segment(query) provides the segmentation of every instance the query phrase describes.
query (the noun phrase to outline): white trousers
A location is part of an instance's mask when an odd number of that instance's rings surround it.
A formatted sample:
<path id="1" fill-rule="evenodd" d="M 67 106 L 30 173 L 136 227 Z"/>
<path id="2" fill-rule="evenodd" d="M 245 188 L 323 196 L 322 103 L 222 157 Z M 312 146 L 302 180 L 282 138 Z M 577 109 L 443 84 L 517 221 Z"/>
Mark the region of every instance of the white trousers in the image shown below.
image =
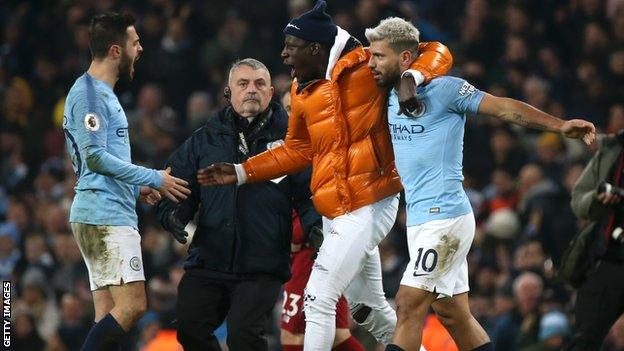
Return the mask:
<path id="1" fill-rule="evenodd" d="M 397 194 L 333 219 L 323 218 L 324 239 L 305 290 L 304 301 L 304 310 L 306 317 L 306 328 L 304 342 L 304 351 L 316 350 L 325 351 L 331 350 L 335 335 L 335 307 L 340 295 L 344 293 L 350 305 L 363 304 L 372 309 L 367 327 L 379 341 L 386 343 L 390 342 L 396 323 L 396 314 L 385 298 L 382 286 L 381 264 L 377 246 L 386 236 L 394 224 L 398 208 L 399 198 Z"/>

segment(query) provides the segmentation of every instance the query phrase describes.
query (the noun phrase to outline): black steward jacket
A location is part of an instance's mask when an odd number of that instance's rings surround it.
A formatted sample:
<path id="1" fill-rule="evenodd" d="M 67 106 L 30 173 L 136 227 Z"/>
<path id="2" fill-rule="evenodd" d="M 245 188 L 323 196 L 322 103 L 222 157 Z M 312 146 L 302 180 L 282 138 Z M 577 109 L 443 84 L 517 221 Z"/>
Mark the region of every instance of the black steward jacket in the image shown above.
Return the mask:
<path id="1" fill-rule="evenodd" d="M 270 181 L 240 185 L 199 187 L 196 176 L 198 170 L 217 162 L 240 163 L 248 157 L 240 151 L 242 147 L 239 132 L 243 130 L 235 120 L 236 116 L 229 106 L 222 110 L 189 138 L 171 156 L 167 164 L 172 167 L 172 174 L 189 182 L 192 193 L 187 200 L 177 205 L 166 198 L 157 205 L 157 216 L 164 228 L 168 230 L 168 214 L 177 208 L 177 214 L 182 223 L 187 223 L 198 210 L 197 229 L 188 251 L 189 255 L 185 264 L 186 269 L 198 268 L 204 274 L 212 278 L 236 279 L 249 277 L 258 274 L 269 274 L 285 281 L 290 278 L 289 260 L 292 229 L 291 210 L 295 209 L 299 213 L 305 233 L 314 225 L 320 225 L 320 217 L 314 210 L 309 189 L 310 169 L 286 177 L 278 182 Z M 266 150 L 270 144 L 284 139 L 288 123 L 288 115 L 279 104 L 272 102 L 267 111 L 259 116 L 245 129 L 246 142 L 250 157 Z"/>

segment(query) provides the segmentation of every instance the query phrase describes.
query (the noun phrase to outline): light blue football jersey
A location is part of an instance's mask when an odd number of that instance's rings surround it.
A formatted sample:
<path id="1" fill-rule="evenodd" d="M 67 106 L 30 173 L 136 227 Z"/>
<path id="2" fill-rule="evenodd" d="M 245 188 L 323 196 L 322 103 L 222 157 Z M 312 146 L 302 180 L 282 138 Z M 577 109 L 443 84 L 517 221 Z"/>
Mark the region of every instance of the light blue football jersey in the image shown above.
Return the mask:
<path id="1" fill-rule="evenodd" d="M 460 78 L 445 76 L 432 80 L 427 86 L 417 88 L 418 98 L 425 106 L 423 114 L 416 117 L 408 117 L 404 115 L 398 115 L 399 108 L 397 91 L 393 89 L 390 93 L 388 111 L 388 119 L 397 169 L 405 190 L 407 209 L 407 226 L 413 226 L 434 220 L 453 218 L 471 212 L 471 206 L 462 186 L 463 139 L 466 113 L 476 114 L 484 93 Z"/>
<path id="2" fill-rule="evenodd" d="M 131 164 L 131 153 L 126 116 L 112 88 L 107 84 L 85 73 L 75 81 L 66 98 L 63 123 L 67 149 L 77 176 L 76 192 L 70 214 L 70 222 L 76 222 L 97 225 L 126 226 L 137 227 L 136 201 L 139 195 L 139 189 L 141 185 L 159 188 L 162 182 L 162 176 L 155 170 Z"/>

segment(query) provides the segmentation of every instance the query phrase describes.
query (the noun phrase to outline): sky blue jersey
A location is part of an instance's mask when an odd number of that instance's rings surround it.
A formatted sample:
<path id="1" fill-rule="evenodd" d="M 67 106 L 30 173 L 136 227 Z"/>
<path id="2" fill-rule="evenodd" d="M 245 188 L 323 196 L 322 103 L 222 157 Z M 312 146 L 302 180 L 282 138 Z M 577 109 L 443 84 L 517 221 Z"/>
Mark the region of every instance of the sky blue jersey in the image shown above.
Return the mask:
<path id="1" fill-rule="evenodd" d="M 72 161 L 73 168 L 77 176 L 76 192 L 70 214 L 70 222 L 75 222 L 98 225 L 127 226 L 137 227 L 136 201 L 139 195 L 139 189 L 141 185 L 159 188 L 162 182 L 162 177 L 157 171 L 132 164 L 127 120 L 124 112 L 112 88 L 107 84 L 85 73 L 75 81 L 66 99 L 63 123 L 67 149 Z"/>
<path id="2" fill-rule="evenodd" d="M 456 217 L 471 212 L 471 206 L 462 186 L 463 139 L 466 113 L 476 114 L 484 94 L 464 80 L 454 77 L 444 76 L 433 80 L 427 86 L 417 88 L 418 97 L 425 105 L 424 113 L 414 118 L 398 114 L 399 108 L 397 91 L 393 88 L 390 94 L 388 110 L 388 119 L 397 169 L 405 190 L 407 209 L 407 226 L 419 225 L 430 221 Z"/>

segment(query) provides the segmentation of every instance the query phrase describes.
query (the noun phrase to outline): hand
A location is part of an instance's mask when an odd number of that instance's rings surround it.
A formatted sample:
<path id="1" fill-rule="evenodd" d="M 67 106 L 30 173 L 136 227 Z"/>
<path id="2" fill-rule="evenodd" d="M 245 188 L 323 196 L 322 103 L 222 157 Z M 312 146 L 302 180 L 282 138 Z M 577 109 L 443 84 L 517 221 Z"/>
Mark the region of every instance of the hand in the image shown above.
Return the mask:
<path id="1" fill-rule="evenodd" d="M 182 223 L 177 216 L 177 210 L 174 210 L 169 213 L 167 221 L 168 225 L 167 230 L 172 234 L 176 241 L 182 244 L 186 244 L 188 235 L 188 232 L 185 231 L 185 224 Z"/>
<path id="2" fill-rule="evenodd" d="M 161 199 L 162 198 L 160 193 L 156 190 L 149 187 L 143 186 L 140 187 L 140 192 L 139 201 L 147 203 L 147 204 L 152 206 L 158 203 Z"/>
<path id="3" fill-rule="evenodd" d="M 185 180 L 170 175 L 171 170 L 170 166 L 166 169 L 158 172 L 163 176 L 163 181 L 161 186 L 158 190 L 164 195 L 172 201 L 177 203 L 181 200 L 186 199 L 191 192 L 191 190 L 187 188 L 188 184 Z"/>
<path id="4" fill-rule="evenodd" d="M 561 128 L 561 133 L 567 137 L 572 138 L 581 139 L 588 145 L 592 143 L 595 139 L 596 132 L 595 127 L 592 123 L 584 120 L 578 119 L 573 119 L 571 120 L 565 121 Z"/>
<path id="5" fill-rule="evenodd" d="M 416 89 L 416 85 L 413 77 L 409 72 L 405 72 L 400 79 L 400 82 L 398 91 L 399 107 L 399 115 L 404 114 L 409 117 L 414 117 L 420 115 L 423 111 L 424 105 L 417 97 Z"/>
<path id="6" fill-rule="evenodd" d="M 237 184 L 237 178 L 235 168 L 233 164 L 227 163 L 216 163 L 198 171 L 197 176 L 198 183 L 203 186 L 212 185 L 218 185 Z"/>
<path id="7" fill-rule="evenodd" d="M 605 192 L 597 195 L 596 198 L 598 201 L 604 205 L 613 205 L 618 204 L 621 200 L 621 198 L 616 194 L 612 194 Z"/>

